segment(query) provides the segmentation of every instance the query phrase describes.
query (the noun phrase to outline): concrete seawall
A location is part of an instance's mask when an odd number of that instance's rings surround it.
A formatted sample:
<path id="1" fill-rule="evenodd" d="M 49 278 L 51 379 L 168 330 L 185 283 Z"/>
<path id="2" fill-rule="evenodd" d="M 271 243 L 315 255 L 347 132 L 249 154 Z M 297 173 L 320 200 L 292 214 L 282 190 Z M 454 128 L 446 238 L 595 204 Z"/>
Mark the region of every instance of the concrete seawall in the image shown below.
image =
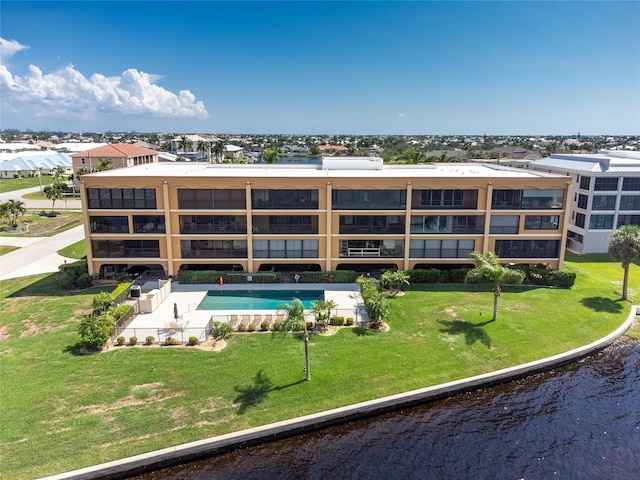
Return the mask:
<path id="1" fill-rule="evenodd" d="M 640 306 L 633 306 L 628 317 L 622 325 L 610 334 L 590 344 L 556 355 L 524 364 L 464 379 L 402 393 L 258 427 L 163 449 L 47 477 L 46 480 L 114 479 L 182 463 L 244 447 L 276 440 L 319 429 L 416 405 L 520 378 L 567 364 L 594 353 L 612 344 L 626 332 L 640 313 Z"/>

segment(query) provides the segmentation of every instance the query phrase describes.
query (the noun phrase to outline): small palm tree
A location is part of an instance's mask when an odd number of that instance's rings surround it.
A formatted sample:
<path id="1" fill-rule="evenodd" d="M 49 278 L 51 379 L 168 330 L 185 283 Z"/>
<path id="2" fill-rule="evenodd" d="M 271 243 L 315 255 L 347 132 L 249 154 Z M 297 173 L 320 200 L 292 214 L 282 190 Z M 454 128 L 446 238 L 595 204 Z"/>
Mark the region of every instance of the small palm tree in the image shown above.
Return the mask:
<path id="1" fill-rule="evenodd" d="M 213 150 L 213 152 L 218 162 L 221 162 L 224 155 L 225 150 L 225 146 L 222 140 L 220 140 L 214 145 Z"/>
<path id="2" fill-rule="evenodd" d="M 413 164 L 417 164 L 425 161 L 426 157 L 425 153 L 421 149 L 413 147 L 415 148 L 410 148 L 405 151 L 400 158 L 409 162 Z"/>
<path id="3" fill-rule="evenodd" d="M 472 283 L 491 283 L 493 286 L 494 300 L 492 321 L 497 320 L 497 309 L 499 296 L 501 295 L 501 284 L 505 283 L 516 284 L 521 284 L 524 280 L 525 276 L 524 272 L 506 267 L 500 264 L 500 259 L 495 253 L 489 252 L 484 255 L 477 252 L 472 252 L 468 257 L 473 261 L 475 268 L 468 272 L 465 281 Z"/>
<path id="4" fill-rule="evenodd" d="M 197 149 L 198 151 L 203 153 L 203 155 L 207 157 L 208 160 L 210 156 L 206 154 L 209 150 L 209 143 L 203 140 L 199 140 L 197 144 Z"/>
<path id="5" fill-rule="evenodd" d="M 55 201 L 64 199 L 65 188 L 62 184 L 58 183 L 54 183 L 54 184 L 50 186 L 45 188 L 45 194 L 48 199 L 52 201 L 52 208 L 51 212 L 54 212 L 55 205 Z"/>
<path id="6" fill-rule="evenodd" d="M 396 293 L 400 291 L 403 285 L 409 285 L 409 273 L 405 271 L 392 271 L 390 270 L 383 273 L 380 278 L 383 285 L 389 286 Z"/>
<path id="7" fill-rule="evenodd" d="M 112 159 L 108 158 L 104 158 L 100 159 L 98 164 L 95 168 L 94 170 L 97 171 L 102 171 L 109 170 L 113 169 L 113 163 Z"/>
<path id="8" fill-rule="evenodd" d="M 264 149 L 260 156 L 265 162 L 269 164 L 273 164 L 277 162 L 278 156 L 278 151 L 274 149 Z"/>
<path id="9" fill-rule="evenodd" d="M 640 259 L 640 227 L 635 225 L 625 225 L 616 230 L 612 235 L 609 243 L 608 252 L 615 261 L 620 261 L 624 270 L 622 299 L 627 301 L 628 295 L 628 287 L 629 267 L 634 260 Z"/>
<path id="10" fill-rule="evenodd" d="M 18 225 L 17 221 L 18 217 L 26 213 L 26 208 L 22 201 L 12 200 L 8 200 L 6 203 L 6 210 L 9 221 L 10 227 L 14 230 Z"/>
<path id="11" fill-rule="evenodd" d="M 372 328 L 379 328 L 388 317 L 389 311 L 389 306 L 388 301 L 383 292 L 376 290 L 370 292 L 364 300 L 364 306 L 369 318 Z"/>
<path id="12" fill-rule="evenodd" d="M 310 381 L 309 348 L 309 335 L 306 326 L 304 305 L 301 300 L 297 298 L 293 298 L 291 304 L 283 304 L 278 307 L 279 312 L 285 313 L 286 319 L 280 324 L 279 332 L 285 334 L 290 331 L 303 331 L 303 335 L 305 355 L 305 369 L 306 375 L 305 380 Z"/>
<path id="13" fill-rule="evenodd" d="M 94 297 L 92 305 L 95 314 L 99 314 L 107 311 L 111 308 L 115 307 L 115 300 L 109 292 L 101 292 Z"/>

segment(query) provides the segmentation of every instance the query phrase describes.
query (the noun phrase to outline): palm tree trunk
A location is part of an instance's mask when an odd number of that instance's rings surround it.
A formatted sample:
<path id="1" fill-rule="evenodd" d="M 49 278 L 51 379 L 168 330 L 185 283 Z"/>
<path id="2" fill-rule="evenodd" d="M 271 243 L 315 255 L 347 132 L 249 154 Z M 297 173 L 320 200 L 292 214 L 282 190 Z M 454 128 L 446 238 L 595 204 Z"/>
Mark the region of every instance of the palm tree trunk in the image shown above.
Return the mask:
<path id="1" fill-rule="evenodd" d="M 305 328 L 303 336 L 304 341 L 305 359 L 305 370 L 306 376 L 305 380 L 310 382 L 310 371 L 309 352 L 309 348 L 308 344 L 309 340 L 309 336 L 305 326 Z"/>
<path id="2" fill-rule="evenodd" d="M 501 293 L 500 287 L 499 283 L 498 285 L 494 285 L 494 299 L 493 312 L 493 316 L 492 321 L 496 321 L 497 320 L 497 316 L 498 300 Z"/>

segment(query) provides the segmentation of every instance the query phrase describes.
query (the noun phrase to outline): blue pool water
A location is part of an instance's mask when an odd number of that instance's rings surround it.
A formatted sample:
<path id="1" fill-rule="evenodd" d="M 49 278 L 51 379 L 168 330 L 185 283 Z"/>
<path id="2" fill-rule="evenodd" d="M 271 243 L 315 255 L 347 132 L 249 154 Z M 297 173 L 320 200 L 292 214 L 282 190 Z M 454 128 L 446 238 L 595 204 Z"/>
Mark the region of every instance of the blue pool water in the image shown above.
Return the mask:
<path id="1" fill-rule="evenodd" d="M 197 308 L 200 310 L 277 310 L 281 305 L 290 303 L 294 297 L 301 300 L 306 310 L 316 301 L 324 299 L 324 290 L 220 290 L 218 291 L 208 291 L 206 295 Z"/>

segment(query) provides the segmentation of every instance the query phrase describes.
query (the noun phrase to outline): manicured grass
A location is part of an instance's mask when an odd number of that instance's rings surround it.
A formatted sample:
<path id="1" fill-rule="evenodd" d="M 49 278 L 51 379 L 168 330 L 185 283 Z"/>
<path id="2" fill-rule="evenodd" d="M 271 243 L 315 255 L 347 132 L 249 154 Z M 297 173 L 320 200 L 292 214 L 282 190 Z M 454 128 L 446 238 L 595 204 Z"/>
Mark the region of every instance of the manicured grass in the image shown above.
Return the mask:
<path id="1" fill-rule="evenodd" d="M 23 189 L 37 186 L 41 185 L 38 177 L 30 177 L 28 178 L 14 178 L 10 179 L 2 178 L 0 180 L 0 193 L 4 193 Z M 47 179 L 43 178 L 42 181 L 43 186 L 51 183 L 51 178 Z"/>
<path id="2" fill-rule="evenodd" d="M 11 233 L 11 236 L 21 236 L 32 237 L 51 236 L 62 232 L 82 224 L 82 213 L 77 211 L 63 210 L 56 208 L 58 215 L 55 217 L 44 217 L 39 215 L 39 211 L 34 211 L 30 210 L 24 215 L 19 217 L 18 221 L 22 227 L 24 223 L 28 223 L 25 233 L 19 234 Z M 1 227 L 6 229 L 6 226 Z"/>
<path id="3" fill-rule="evenodd" d="M 86 244 L 85 240 L 81 240 L 62 249 L 57 252 L 58 254 L 68 258 L 79 259 L 86 257 L 87 252 L 86 248 Z"/>
<path id="4" fill-rule="evenodd" d="M 391 299 L 390 331 L 376 332 L 355 328 L 343 329 L 332 337 L 311 336 L 311 382 L 305 382 L 303 344 L 296 335 L 236 334 L 221 353 L 181 347 L 117 347 L 99 355 L 80 355 L 75 345 L 77 324 L 82 313 L 89 310 L 92 298 L 99 290 L 67 294 L 56 289 L 55 274 L 1 282 L 3 311 L 0 320 L 1 385 L 0 396 L 2 475 L 13 479 L 38 477 L 237 430 L 482 373 L 550 355 L 588 343 L 614 330 L 628 316 L 629 305 L 618 298 L 623 271 L 617 263 L 600 263 L 581 260 L 567 263 L 566 268 L 578 272 L 578 280 L 573 290 L 506 286 L 500 299 L 498 320 L 491 323 L 492 293 L 488 286 L 468 285 L 411 286 L 405 295 Z M 632 298 L 639 300 L 640 269 L 633 265 L 630 280 Z"/>
<path id="5" fill-rule="evenodd" d="M 8 246 L 0 245 L 0 256 L 8 253 L 18 249 L 21 247 L 12 246 Z"/>

